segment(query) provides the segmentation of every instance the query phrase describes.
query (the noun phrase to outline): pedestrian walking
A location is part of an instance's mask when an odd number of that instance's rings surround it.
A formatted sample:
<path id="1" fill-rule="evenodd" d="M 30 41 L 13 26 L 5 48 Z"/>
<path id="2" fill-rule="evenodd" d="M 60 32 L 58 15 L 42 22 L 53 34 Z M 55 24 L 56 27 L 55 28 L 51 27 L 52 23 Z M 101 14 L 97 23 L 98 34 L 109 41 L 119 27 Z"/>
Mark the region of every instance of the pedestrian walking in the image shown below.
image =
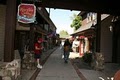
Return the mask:
<path id="1" fill-rule="evenodd" d="M 69 56 L 71 47 L 71 42 L 70 44 L 69 39 L 66 39 L 64 45 L 64 59 L 65 63 L 68 63 Z"/>
<path id="2" fill-rule="evenodd" d="M 37 62 L 37 68 L 42 68 L 41 62 L 41 58 L 42 50 L 43 48 L 41 44 L 43 41 L 42 37 L 41 39 L 40 37 L 34 45 L 34 48 L 35 56 L 34 56 Z"/>

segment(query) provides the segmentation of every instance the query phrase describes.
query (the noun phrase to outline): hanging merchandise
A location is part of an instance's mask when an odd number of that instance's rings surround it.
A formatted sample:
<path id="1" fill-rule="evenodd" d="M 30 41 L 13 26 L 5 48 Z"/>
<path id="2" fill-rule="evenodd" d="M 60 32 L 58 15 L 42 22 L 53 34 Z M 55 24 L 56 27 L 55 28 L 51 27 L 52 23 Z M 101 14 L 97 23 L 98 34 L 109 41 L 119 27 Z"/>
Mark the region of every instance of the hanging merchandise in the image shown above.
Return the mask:
<path id="1" fill-rule="evenodd" d="M 29 4 L 21 3 L 18 7 L 18 15 L 17 13 L 18 22 L 25 23 L 34 23 L 36 18 L 35 19 L 36 11 L 36 6 L 33 4 Z"/>

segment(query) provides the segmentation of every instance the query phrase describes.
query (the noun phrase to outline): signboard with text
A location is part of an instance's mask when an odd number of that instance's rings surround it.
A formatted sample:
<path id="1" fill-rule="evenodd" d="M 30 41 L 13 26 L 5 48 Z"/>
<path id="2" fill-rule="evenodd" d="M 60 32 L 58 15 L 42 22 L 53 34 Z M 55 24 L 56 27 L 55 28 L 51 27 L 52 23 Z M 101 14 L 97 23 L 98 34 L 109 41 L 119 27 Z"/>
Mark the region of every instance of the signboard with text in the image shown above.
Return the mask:
<path id="1" fill-rule="evenodd" d="M 23 3 L 19 5 L 18 8 L 18 12 L 17 17 L 18 15 L 18 21 L 22 23 L 34 23 L 35 19 L 36 12 L 36 8 L 34 4 L 25 4 Z"/>

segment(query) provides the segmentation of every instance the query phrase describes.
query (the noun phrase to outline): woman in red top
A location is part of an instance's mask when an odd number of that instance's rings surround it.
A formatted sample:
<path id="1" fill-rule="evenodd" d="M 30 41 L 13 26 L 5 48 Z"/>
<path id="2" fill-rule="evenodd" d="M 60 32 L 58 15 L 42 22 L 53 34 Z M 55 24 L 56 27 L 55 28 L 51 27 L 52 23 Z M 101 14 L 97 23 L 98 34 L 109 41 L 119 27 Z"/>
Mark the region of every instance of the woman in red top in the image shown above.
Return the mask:
<path id="1" fill-rule="evenodd" d="M 40 60 L 42 52 L 43 47 L 41 45 L 42 41 L 43 42 L 42 38 L 39 38 L 35 44 L 34 45 L 35 58 L 37 61 L 37 68 L 42 68 L 42 65 L 40 63 L 42 62 Z"/>

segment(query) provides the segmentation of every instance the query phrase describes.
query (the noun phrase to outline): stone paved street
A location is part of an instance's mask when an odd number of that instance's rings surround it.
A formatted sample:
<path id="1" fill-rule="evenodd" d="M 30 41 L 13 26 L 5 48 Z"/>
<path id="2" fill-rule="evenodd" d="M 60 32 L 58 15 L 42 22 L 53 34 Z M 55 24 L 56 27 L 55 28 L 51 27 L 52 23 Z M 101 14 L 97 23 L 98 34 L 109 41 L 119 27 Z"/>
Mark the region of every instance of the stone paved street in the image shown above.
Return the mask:
<path id="1" fill-rule="evenodd" d="M 43 67 L 40 71 L 40 69 L 30 70 L 23 70 L 22 75 L 22 80 L 113 80 L 113 77 L 117 70 L 119 70 L 120 68 L 119 64 L 111 63 L 105 63 L 105 69 L 102 71 L 97 71 L 93 69 L 87 64 L 83 62 L 82 62 L 80 58 L 78 58 L 78 54 L 76 53 L 70 53 L 70 59 L 68 63 L 64 63 L 64 61 L 62 57 L 62 52 L 60 48 L 58 47 L 59 48 L 55 48 L 49 51 L 48 51 L 45 53 L 43 53 L 48 55 L 48 54 L 52 53 L 48 58 L 44 64 L 43 63 Z M 37 75 L 33 77 L 35 78 L 32 78 L 34 74 L 35 75 Z M 46 55 L 44 55 L 44 59 L 42 60 L 44 60 Z"/>
<path id="2" fill-rule="evenodd" d="M 37 80 L 81 80 L 79 76 L 77 74 L 75 70 L 70 61 L 66 64 L 62 58 L 61 54 L 61 50 L 59 48 L 55 50 L 44 65 L 43 68 L 38 75 L 36 79 Z"/>

